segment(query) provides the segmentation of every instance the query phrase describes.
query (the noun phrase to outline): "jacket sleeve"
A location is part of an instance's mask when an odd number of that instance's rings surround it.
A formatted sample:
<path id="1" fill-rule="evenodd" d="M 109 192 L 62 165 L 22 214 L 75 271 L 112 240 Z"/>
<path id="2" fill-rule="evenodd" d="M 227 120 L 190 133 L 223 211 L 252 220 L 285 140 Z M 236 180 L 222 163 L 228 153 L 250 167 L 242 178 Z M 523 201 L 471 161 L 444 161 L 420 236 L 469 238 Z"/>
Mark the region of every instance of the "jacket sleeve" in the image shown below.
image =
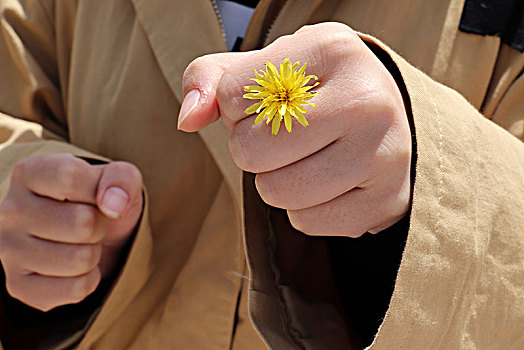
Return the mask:
<path id="1" fill-rule="evenodd" d="M 66 36 L 67 30 L 56 30 L 54 1 L 26 1 L 0 0 L 0 201 L 7 194 L 11 169 L 20 160 L 31 155 L 54 153 L 69 153 L 76 156 L 104 162 L 109 159 L 76 146 L 68 142 L 67 90 L 71 44 Z M 113 285 L 113 281 L 105 281 L 94 294 L 78 305 L 60 307 L 46 314 L 30 308 L 10 297 L 5 288 L 5 284 L 1 287 L 0 320 L 0 335 L 5 348 L 64 348 L 77 343 L 83 336 L 98 312 L 100 305 Z M 129 257 L 121 262 L 131 266 L 135 274 L 132 279 L 126 276 L 124 283 L 120 283 L 117 289 L 125 289 L 130 299 L 145 280 L 149 264 L 150 231 L 148 226 L 146 201 L 141 221 L 138 225 L 135 240 L 129 248 Z M 73 4 L 71 8 L 70 18 L 74 17 Z M 123 298 L 122 305 L 130 300 Z M 113 278 L 122 278 L 118 273 Z M 62 43 L 57 45 L 57 39 Z"/>
<path id="2" fill-rule="evenodd" d="M 66 110 L 67 102 L 67 62 L 63 62 L 66 56 L 62 55 L 58 58 L 53 21 L 53 2 L 0 0 L 0 7 L 0 180 L 3 197 L 12 166 L 21 159 L 36 154 L 64 152 L 90 158 L 105 159 L 68 143 L 68 135 Z"/>
<path id="3" fill-rule="evenodd" d="M 524 115 L 522 79 L 518 78 L 500 103 L 497 118 L 511 133 L 486 118 L 459 93 L 433 80 L 378 40 L 361 34 L 362 38 L 382 61 L 403 89 L 417 152 L 414 167 L 414 183 L 411 212 L 403 230 L 408 230 L 405 245 L 398 255 L 401 259 L 386 312 L 372 341 L 371 349 L 396 349 L 523 348 L 522 325 L 524 321 L 524 291 L 521 286 L 524 278 L 524 145 L 520 140 Z M 250 296 L 251 317 L 266 341 L 275 348 L 320 349 L 331 341 L 331 348 L 347 348 L 351 341 L 343 338 L 355 330 L 345 328 L 345 335 L 340 329 L 349 326 L 336 317 L 337 300 L 330 297 L 329 281 L 324 277 L 333 271 L 328 266 L 322 267 L 320 247 L 333 238 L 308 237 L 295 232 L 275 214 L 264 214 L 268 209 L 256 195 L 252 177 L 244 182 L 246 226 L 246 244 L 251 275 Z M 352 288 L 361 288 L 353 279 L 353 270 L 363 265 L 354 265 L 344 273 Z M 375 302 L 364 297 L 351 302 L 364 304 Z M 393 242 L 402 248 L 404 242 Z M 273 219 L 268 225 L 266 217 Z M 376 256 L 363 257 L 372 260 Z"/>
<path id="4" fill-rule="evenodd" d="M 417 155 L 409 233 L 388 311 L 373 343 L 378 348 L 519 348 L 524 345 L 521 334 L 524 320 L 524 292 L 522 288 L 524 252 L 524 162 L 523 126 L 524 118 L 522 75 L 515 79 L 504 98 L 499 102 L 494 119 L 508 131 L 489 120 L 471 105 L 457 92 L 434 81 L 383 44 L 372 38 L 363 36 L 368 45 L 388 56 L 382 60 L 390 63 L 390 70 L 405 85 L 416 139 Z M 412 337 L 422 333 L 425 337 Z"/>

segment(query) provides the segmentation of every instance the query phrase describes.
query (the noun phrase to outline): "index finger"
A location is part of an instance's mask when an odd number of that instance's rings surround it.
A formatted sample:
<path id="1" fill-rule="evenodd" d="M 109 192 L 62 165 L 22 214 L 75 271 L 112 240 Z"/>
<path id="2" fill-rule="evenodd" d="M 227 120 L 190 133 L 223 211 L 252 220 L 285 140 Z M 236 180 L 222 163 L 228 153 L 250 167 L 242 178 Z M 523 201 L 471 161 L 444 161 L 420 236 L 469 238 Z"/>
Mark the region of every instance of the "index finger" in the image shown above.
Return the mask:
<path id="1" fill-rule="evenodd" d="M 350 135 L 357 145 L 368 139 L 374 139 L 376 133 L 383 134 L 388 127 L 389 119 L 387 111 L 380 110 L 386 97 L 378 87 L 383 85 L 386 75 L 381 73 L 382 64 L 349 27 L 343 25 L 330 23 L 306 28 L 291 36 L 282 37 L 266 48 L 231 66 L 224 74 L 217 90 L 217 97 L 223 122 L 233 129 L 230 139 L 230 148 L 236 164 L 242 169 L 257 173 L 275 170 L 305 158 L 319 151 L 343 136 Z M 316 75 L 320 84 L 314 89 L 319 93 L 312 98 L 304 101 L 315 103 L 315 107 L 306 104 L 302 107 L 298 107 L 300 114 L 292 110 L 288 112 L 290 101 L 278 102 L 284 105 L 285 114 L 281 129 L 275 136 L 272 128 L 261 122 L 257 112 L 247 115 L 255 108 L 249 108 L 254 102 L 243 97 L 245 85 L 253 85 L 248 82 L 254 76 L 253 67 L 258 68 L 264 65 L 269 56 L 276 63 L 289 57 L 292 63 L 297 61 L 308 62 L 307 71 L 301 75 Z M 271 74 L 282 80 L 283 73 L 269 67 Z M 260 91 L 265 89 L 271 94 L 276 94 L 271 87 L 261 86 Z M 284 124 L 288 124 L 293 134 L 288 134 L 284 128 Z M 300 117 L 305 117 L 309 126 L 303 127 L 304 123 L 300 121 Z M 273 84 L 280 90 L 279 81 Z M 273 119 L 282 117 L 279 113 Z M 349 152 L 357 152 L 356 147 Z M 369 120 L 375 117 L 381 120 Z M 289 114 L 294 114 L 292 119 Z"/>
<path id="2" fill-rule="evenodd" d="M 98 182 L 101 172 L 101 168 L 92 166 L 87 162 L 70 154 L 48 154 L 34 156 L 24 159 L 15 165 L 12 172 L 12 185 L 22 185 L 28 190 L 38 195 L 61 201 L 69 201 L 96 205 L 96 198 Z"/>

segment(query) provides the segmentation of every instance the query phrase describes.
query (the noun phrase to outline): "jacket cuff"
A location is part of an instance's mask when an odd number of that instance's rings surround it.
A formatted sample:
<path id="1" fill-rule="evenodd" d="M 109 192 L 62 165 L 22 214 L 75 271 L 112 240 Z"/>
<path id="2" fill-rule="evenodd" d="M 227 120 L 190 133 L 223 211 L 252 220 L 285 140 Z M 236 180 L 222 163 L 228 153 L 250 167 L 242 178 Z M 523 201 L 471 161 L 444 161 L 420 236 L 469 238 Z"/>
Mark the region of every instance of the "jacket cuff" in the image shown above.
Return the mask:
<path id="1" fill-rule="evenodd" d="M 409 234 L 389 308 L 372 346 L 378 348 L 427 348 L 496 347 L 497 339 L 511 338 L 511 329 L 522 320 L 518 310 L 513 307 L 523 295 L 518 281 L 524 278 L 521 266 L 524 236 L 524 194 L 522 190 L 524 175 L 524 145 L 511 134 L 485 118 L 457 92 L 436 82 L 411 65 L 385 45 L 372 37 L 359 35 L 374 52 L 380 52 L 385 65 L 406 88 L 417 148 L 417 156 Z M 478 323 L 474 331 L 468 328 L 469 320 L 497 320 L 496 324 Z M 417 339 L 412 334 L 425 334 Z"/>

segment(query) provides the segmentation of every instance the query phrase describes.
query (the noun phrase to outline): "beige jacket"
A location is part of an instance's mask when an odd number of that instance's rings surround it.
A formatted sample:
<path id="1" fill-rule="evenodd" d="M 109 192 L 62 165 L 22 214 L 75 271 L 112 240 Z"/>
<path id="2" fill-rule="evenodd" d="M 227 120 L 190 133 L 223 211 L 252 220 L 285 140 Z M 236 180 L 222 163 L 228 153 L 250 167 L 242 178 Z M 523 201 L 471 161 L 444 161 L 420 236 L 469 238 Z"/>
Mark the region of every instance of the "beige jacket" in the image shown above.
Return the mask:
<path id="1" fill-rule="evenodd" d="M 143 172 L 148 198 L 142 221 L 122 271 L 100 309 L 95 312 L 84 329 L 75 334 L 53 334 L 40 338 L 41 346 L 60 348 L 80 340 L 79 349 L 261 349 L 268 345 L 275 349 L 332 349 L 349 347 L 347 332 L 330 303 L 331 283 L 327 280 L 325 293 L 293 288 L 296 276 L 278 257 L 284 253 L 288 264 L 301 264 L 301 257 L 324 259 L 323 241 L 289 234 L 290 228 L 276 224 L 255 192 L 251 175 L 243 175 L 233 164 L 228 151 L 226 129 L 219 122 L 194 135 L 176 131 L 177 115 L 182 99 L 181 78 L 186 65 L 199 55 L 226 50 L 219 22 L 211 0 L 0 0 L 0 192 L 5 196 L 11 168 L 19 159 L 39 153 L 69 152 L 79 156 L 130 161 Z M 417 160 L 409 234 L 389 308 L 371 347 L 377 349 L 523 349 L 524 341 L 524 145 L 524 85 L 524 55 L 499 41 L 498 37 L 462 33 L 457 29 L 465 0 L 279 0 L 261 0 L 243 42 L 244 51 L 257 48 L 308 23 L 330 20 L 342 22 L 376 38 L 362 35 L 407 91 L 406 97 L 414 123 L 417 148 Z"/>

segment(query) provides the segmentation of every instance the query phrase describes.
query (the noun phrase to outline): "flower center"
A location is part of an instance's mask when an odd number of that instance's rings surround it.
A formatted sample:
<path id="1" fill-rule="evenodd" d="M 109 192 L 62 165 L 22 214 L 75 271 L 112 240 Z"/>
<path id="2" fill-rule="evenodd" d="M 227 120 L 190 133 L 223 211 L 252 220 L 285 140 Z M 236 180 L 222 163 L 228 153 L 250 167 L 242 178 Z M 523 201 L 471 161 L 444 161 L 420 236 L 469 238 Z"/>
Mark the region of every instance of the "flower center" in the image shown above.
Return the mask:
<path id="1" fill-rule="evenodd" d="M 277 93 L 278 99 L 280 101 L 288 101 L 288 92 L 286 91 L 282 91 Z"/>

